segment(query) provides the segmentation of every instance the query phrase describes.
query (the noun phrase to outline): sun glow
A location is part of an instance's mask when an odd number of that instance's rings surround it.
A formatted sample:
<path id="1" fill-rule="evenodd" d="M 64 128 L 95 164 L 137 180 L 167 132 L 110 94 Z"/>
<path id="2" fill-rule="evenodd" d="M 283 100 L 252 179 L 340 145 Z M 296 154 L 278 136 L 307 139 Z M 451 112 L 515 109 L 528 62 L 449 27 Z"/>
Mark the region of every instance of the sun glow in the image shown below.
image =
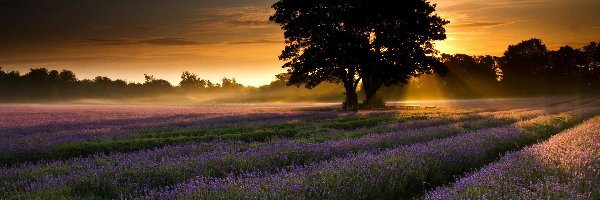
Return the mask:
<path id="1" fill-rule="evenodd" d="M 447 41 L 449 40 L 446 40 L 442 41 L 435 42 L 435 44 L 434 45 L 436 49 L 437 50 L 441 53 L 450 54 L 455 54 L 456 52 L 456 47 L 451 44 L 451 43 Z"/>

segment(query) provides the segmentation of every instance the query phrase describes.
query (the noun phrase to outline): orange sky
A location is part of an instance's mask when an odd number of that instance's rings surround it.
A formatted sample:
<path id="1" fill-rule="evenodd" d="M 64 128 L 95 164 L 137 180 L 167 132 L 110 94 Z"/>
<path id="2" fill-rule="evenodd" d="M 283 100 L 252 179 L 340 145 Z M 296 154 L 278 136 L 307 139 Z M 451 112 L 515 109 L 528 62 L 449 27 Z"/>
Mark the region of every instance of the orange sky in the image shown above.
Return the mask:
<path id="1" fill-rule="evenodd" d="M 269 23 L 267 19 L 272 12 L 270 6 L 275 0 L 158 0 L 141 3 L 133 0 L 109 1 L 91 0 L 0 0 L 0 51 L 0 66 L 7 70 L 18 70 L 25 73 L 31 67 L 72 70 L 81 78 L 92 78 L 98 75 L 138 82 L 143 81 L 143 74 L 150 74 L 177 84 L 182 71 L 190 71 L 204 78 L 219 82 L 222 77 L 234 77 L 243 84 L 260 85 L 269 83 L 277 73 L 284 72 L 277 58 L 283 46 L 282 32 L 276 24 Z M 437 44 L 443 53 L 456 53 L 501 55 L 508 45 L 533 37 L 540 38 L 552 49 L 566 44 L 580 47 L 592 41 L 600 41 L 600 1 L 596 0 L 433 0 L 438 6 L 439 14 L 450 20 L 451 24 L 447 26 L 448 39 Z"/>

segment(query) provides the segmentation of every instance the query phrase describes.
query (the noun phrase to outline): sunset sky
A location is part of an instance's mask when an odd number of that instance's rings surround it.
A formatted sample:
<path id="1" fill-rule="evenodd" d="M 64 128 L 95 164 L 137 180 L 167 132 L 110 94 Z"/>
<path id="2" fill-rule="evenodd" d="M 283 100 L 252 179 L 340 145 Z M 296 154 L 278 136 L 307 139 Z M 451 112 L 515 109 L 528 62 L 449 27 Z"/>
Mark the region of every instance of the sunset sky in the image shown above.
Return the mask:
<path id="1" fill-rule="evenodd" d="M 80 79 L 100 75 L 137 82 L 143 81 L 143 74 L 151 74 L 177 85 L 182 71 L 190 71 L 204 78 L 219 82 L 222 77 L 234 77 L 241 83 L 255 86 L 269 83 L 277 73 L 285 72 L 277 58 L 283 47 L 283 35 L 278 25 L 268 22 L 268 16 L 273 12 L 270 6 L 276 0 L 0 0 L 0 66 L 5 70 L 18 70 L 23 73 L 34 67 L 45 67 L 51 69 L 68 69 L 74 71 Z M 508 45 L 533 37 L 540 38 L 552 49 L 565 45 L 580 47 L 592 41 L 600 41 L 600 0 L 431 0 L 438 5 L 438 13 L 452 22 L 447 27 L 448 39 L 437 46 L 443 53 L 456 53 L 501 55 Z"/>

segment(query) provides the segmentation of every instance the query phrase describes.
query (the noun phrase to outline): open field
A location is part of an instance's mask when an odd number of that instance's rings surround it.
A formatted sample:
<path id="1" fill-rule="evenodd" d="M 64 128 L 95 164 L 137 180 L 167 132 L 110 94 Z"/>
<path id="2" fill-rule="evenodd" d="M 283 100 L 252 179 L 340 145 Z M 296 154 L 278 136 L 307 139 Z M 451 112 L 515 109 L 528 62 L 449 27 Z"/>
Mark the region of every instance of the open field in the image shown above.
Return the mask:
<path id="1" fill-rule="evenodd" d="M 176 106 L 134 105 L 58 105 L 0 104 L 0 199 L 314 199 L 392 199 L 537 198 L 600 199 L 599 155 L 600 149 L 600 98 L 557 97 L 549 98 L 411 102 L 392 103 L 390 109 L 353 112 L 338 111 L 337 105 L 325 104 L 292 105 L 288 104 Z"/>

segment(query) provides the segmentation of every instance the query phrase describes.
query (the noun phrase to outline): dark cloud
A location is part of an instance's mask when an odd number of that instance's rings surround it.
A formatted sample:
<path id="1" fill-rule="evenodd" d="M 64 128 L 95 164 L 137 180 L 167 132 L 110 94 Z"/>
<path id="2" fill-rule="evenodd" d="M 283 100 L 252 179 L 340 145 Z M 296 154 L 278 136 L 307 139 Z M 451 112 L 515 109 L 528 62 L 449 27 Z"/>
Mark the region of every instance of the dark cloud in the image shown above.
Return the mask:
<path id="1" fill-rule="evenodd" d="M 58 63 L 84 63 L 97 62 L 98 60 L 111 61 L 124 61 L 131 60 L 134 58 L 122 56 L 74 56 L 70 57 L 66 56 L 64 57 L 39 58 L 6 58 L 0 59 L 0 62 L 12 63 L 10 64 L 14 65 L 30 65 L 34 66 L 39 65 L 42 63 L 51 63 L 49 64 Z"/>
<path id="2" fill-rule="evenodd" d="M 19 9 L 34 6 L 41 6 L 50 5 L 54 3 L 56 1 L 52 0 L 0 0 L 0 10 L 8 10 Z"/>
<path id="3" fill-rule="evenodd" d="M 17 0 L 1 0 L 0 3 L 0 10 L 5 10 L 14 9 L 20 7 L 22 5 L 21 1 Z"/>
<path id="4" fill-rule="evenodd" d="M 160 27 L 154 26 L 138 26 L 133 28 L 136 30 L 145 31 L 149 31 L 158 29 Z"/>
<path id="5" fill-rule="evenodd" d="M 468 23 L 452 24 L 448 25 L 452 27 L 463 28 L 484 28 L 497 26 L 509 24 L 509 22 L 501 21 L 497 21 L 499 22 L 474 22 Z"/>
<path id="6" fill-rule="evenodd" d="M 538 0 L 515 0 L 493 1 L 481 1 L 477 0 L 477 1 L 468 0 L 466 1 L 457 1 L 457 3 L 449 6 L 442 7 L 443 10 L 450 11 L 461 11 L 478 10 L 489 9 L 508 8 L 528 6 L 535 6 L 544 3 Z"/>
<path id="7" fill-rule="evenodd" d="M 99 45 L 126 45 L 135 44 L 136 42 L 132 40 L 128 39 L 101 39 L 96 38 L 92 39 L 88 39 L 81 42 L 87 43 Z"/>
<path id="8" fill-rule="evenodd" d="M 155 38 L 157 39 L 152 39 L 144 40 L 140 41 L 140 43 L 156 45 L 165 45 L 169 46 L 174 45 L 172 46 L 191 45 L 195 45 L 202 44 L 202 43 L 190 40 L 183 38 Z"/>
<path id="9" fill-rule="evenodd" d="M 234 25 L 240 25 L 253 26 L 270 25 L 277 25 L 267 20 L 232 20 L 228 22 Z"/>
<path id="10" fill-rule="evenodd" d="M 229 44 L 241 45 L 248 44 L 275 44 L 280 43 L 278 44 L 283 44 L 283 41 L 277 40 L 257 39 L 259 40 L 245 41 L 241 41 L 226 43 Z"/>
<path id="11" fill-rule="evenodd" d="M 189 19 L 185 20 L 184 24 L 187 25 L 194 25 L 208 23 L 216 21 L 214 20 L 216 19 L 206 17 L 206 18 L 193 19 Z"/>
<path id="12" fill-rule="evenodd" d="M 199 42 L 183 38 L 174 38 L 165 37 L 161 38 L 156 38 L 139 40 L 129 39 L 99 39 L 97 38 L 85 40 L 81 42 L 88 43 L 98 45 L 122 45 L 145 44 L 153 45 L 172 46 L 176 46 L 195 45 L 204 44 Z"/>
<path id="13" fill-rule="evenodd" d="M 222 20 L 230 24 L 237 26 L 254 26 L 277 25 L 269 21 L 269 16 L 273 15 L 273 10 L 268 7 L 232 7 L 230 8 L 224 8 L 213 10 L 217 16 L 224 18 Z"/>

